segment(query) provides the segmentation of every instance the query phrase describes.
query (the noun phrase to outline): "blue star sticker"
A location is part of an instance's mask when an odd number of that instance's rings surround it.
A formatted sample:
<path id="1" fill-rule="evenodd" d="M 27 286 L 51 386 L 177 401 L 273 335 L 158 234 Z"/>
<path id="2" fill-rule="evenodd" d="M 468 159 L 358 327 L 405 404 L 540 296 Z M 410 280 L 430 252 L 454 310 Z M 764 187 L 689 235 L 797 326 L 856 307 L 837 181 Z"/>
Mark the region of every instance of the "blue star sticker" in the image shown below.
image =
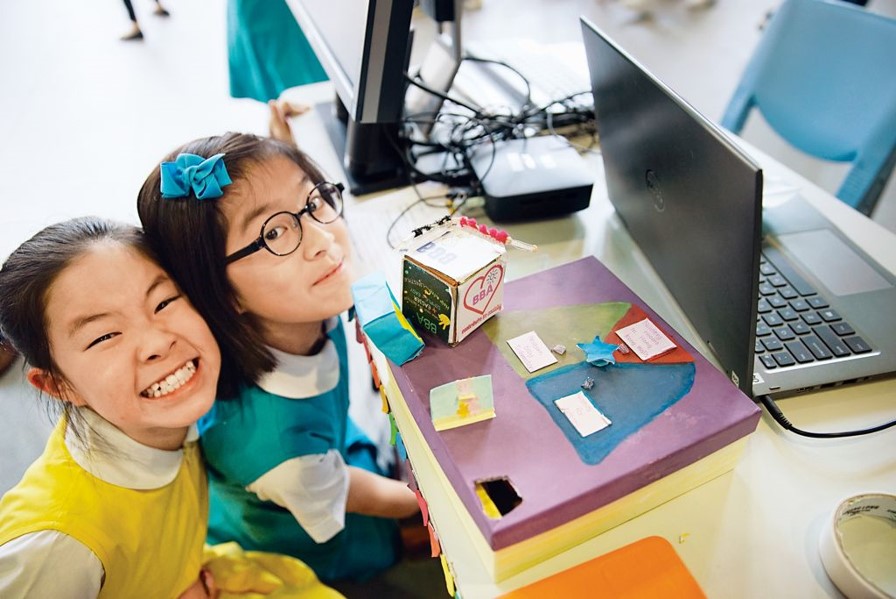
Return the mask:
<path id="1" fill-rule="evenodd" d="M 578 343 L 577 345 L 585 354 L 586 361 L 592 365 L 600 367 L 616 363 L 613 353 L 618 347 L 617 345 L 605 343 L 601 341 L 599 336 L 595 336 L 594 340 L 590 343 Z"/>

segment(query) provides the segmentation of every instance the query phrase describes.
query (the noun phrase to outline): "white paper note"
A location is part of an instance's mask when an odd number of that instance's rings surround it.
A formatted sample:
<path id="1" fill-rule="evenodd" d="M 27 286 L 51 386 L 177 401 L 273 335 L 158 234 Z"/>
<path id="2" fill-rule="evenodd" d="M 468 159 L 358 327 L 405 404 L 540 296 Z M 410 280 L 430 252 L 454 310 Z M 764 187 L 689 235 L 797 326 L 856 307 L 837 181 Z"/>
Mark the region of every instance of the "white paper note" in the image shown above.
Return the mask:
<path id="1" fill-rule="evenodd" d="M 585 437 L 609 426 L 612 422 L 595 407 L 584 393 L 580 392 L 555 400 L 555 404 L 574 426 L 581 436 Z"/>
<path id="2" fill-rule="evenodd" d="M 540 369 L 557 362 L 556 358 L 545 344 L 533 330 L 529 332 L 507 341 L 508 344 L 530 373 Z"/>
<path id="3" fill-rule="evenodd" d="M 640 359 L 646 361 L 674 349 L 676 345 L 653 323 L 648 318 L 640 321 L 616 331 L 617 334 Z"/>

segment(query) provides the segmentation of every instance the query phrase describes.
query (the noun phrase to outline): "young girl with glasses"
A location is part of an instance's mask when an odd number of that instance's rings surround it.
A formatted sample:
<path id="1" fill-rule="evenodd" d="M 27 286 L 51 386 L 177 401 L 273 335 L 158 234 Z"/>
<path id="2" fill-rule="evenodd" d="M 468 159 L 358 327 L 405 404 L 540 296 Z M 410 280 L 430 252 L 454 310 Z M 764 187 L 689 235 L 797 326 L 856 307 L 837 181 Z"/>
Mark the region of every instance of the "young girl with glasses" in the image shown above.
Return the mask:
<path id="1" fill-rule="evenodd" d="M 295 146 L 252 135 L 228 134 L 192 141 L 174 152 L 147 178 L 138 197 L 138 211 L 147 235 L 170 271 L 209 324 L 221 347 L 222 363 L 218 401 L 199 425 L 210 485 L 209 542 L 237 541 L 245 550 L 263 550 L 292 555 L 309 564 L 323 581 L 366 579 L 397 562 L 401 541 L 396 520 L 418 513 L 416 497 L 404 483 L 388 478 L 377 465 L 376 449 L 349 417 L 347 345 L 340 315 L 353 305 L 351 245 L 342 213 L 342 186 L 326 181 L 318 167 Z"/>
<path id="2" fill-rule="evenodd" d="M 50 397 L 62 415 L 42 454 L 28 469 L 20 482 L 0 499 L 0 597 L 174 597 L 192 585 L 200 571 L 206 527 L 208 495 L 194 424 L 213 405 L 220 362 L 218 347 L 209 328 L 158 263 L 138 229 L 87 217 L 47 227 L 15 250 L 0 269 L 0 331 L 28 362 L 27 380 Z"/>

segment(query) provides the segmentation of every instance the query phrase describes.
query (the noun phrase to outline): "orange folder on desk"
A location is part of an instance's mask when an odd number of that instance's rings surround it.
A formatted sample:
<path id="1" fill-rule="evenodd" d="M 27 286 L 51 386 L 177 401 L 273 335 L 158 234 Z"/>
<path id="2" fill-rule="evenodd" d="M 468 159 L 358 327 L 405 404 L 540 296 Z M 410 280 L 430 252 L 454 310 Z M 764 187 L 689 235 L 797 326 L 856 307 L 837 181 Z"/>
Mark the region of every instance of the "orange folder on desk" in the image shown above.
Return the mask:
<path id="1" fill-rule="evenodd" d="M 705 595 L 669 542 L 660 537 L 651 536 L 502 596 L 503 599 L 541 599 L 545 597 L 573 598 L 577 597 L 627 599 L 653 599 L 659 597 L 673 597 L 677 599 L 704 599 Z"/>

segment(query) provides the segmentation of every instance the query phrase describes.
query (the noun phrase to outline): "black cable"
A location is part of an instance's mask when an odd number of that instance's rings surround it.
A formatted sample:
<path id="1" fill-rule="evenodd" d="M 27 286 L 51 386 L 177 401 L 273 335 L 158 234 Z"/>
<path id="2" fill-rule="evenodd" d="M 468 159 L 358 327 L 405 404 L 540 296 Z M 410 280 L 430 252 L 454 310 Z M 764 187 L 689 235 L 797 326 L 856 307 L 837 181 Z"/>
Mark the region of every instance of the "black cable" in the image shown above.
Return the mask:
<path id="1" fill-rule="evenodd" d="M 417 185 L 413 172 L 419 172 L 407 157 L 407 151 L 403 151 L 396 140 L 389 139 L 395 150 L 403 160 L 409 185 L 413 190 L 417 199 L 404 208 L 391 222 L 386 232 L 386 243 L 392 249 L 396 249 L 397 245 L 392 242 L 392 234 L 401 218 L 416 206 L 422 204 L 436 208 L 445 208 L 448 212 L 448 216 L 453 215 L 466 200 L 466 193 L 459 203 L 454 202 L 458 194 L 447 193 L 428 197 L 424 197 Z M 430 203 L 436 200 L 444 200 L 436 204 Z"/>
<path id="2" fill-rule="evenodd" d="M 481 114 L 481 111 L 475 107 L 447 94 L 433 88 L 427 85 L 418 77 L 412 77 L 405 71 L 404 76 L 406 81 L 411 84 L 433 95 L 463 107 L 469 110 L 475 114 Z"/>
<path id="3" fill-rule="evenodd" d="M 493 147 L 494 141 L 513 137 L 513 129 L 519 125 L 502 117 L 481 117 L 451 113 L 442 114 L 438 118 L 452 118 L 457 119 L 450 123 L 447 140 L 419 142 L 406 137 L 409 147 L 404 157 L 408 170 L 416 174 L 419 180 L 431 180 L 451 185 L 468 184 L 471 178 L 470 158 L 473 148 L 489 141 Z M 434 153 L 439 150 L 453 157 L 456 165 L 463 165 L 453 169 L 443 169 L 442 173 L 425 173 L 419 170 L 414 163 L 416 158 L 412 148 L 417 146 L 426 148 L 426 153 Z M 405 118 L 405 122 L 414 122 L 414 120 Z"/>
<path id="4" fill-rule="evenodd" d="M 553 121 L 552 113 L 547 112 L 547 121 L 546 123 L 548 131 L 554 136 L 564 140 L 571 147 L 577 150 L 581 154 L 585 152 L 590 152 L 599 153 L 592 149 L 597 144 L 596 130 L 594 128 L 589 132 L 591 136 L 591 145 L 585 146 L 575 143 L 571 140 L 559 134 L 556 130 Z M 582 131 L 582 125 L 580 122 L 579 127 L 580 134 Z"/>
<path id="5" fill-rule="evenodd" d="M 517 110 L 507 106 L 508 114 L 497 112 L 487 112 L 427 85 L 422 79 L 405 74 L 407 82 L 434 96 L 463 108 L 471 114 L 463 114 L 442 108 L 437 115 L 421 114 L 404 115 L 403 122 L 405 126 L 401 129 L 404 151 L 400 152 L 411 182 L 429 180 L 451 185 L 466 185 L 476 191 L 491 170 L 496 157 L 496 143 L 507 140 L 531 137 L 533 129 L 556 134 L 556 126 L 584 125 L 594 122 L 594 111 L 576 103 L 575 98 L 588 92 L 577 92 L 550 102 L 542 107 L 531 102 L 531 85 L 525 76 L 511 65 L 499 60 L 482 59 L 468 56 L 464 60 L 495 64 L 513 71 L 526 85 L 527 95 L 525 102 Z M 441 152 L 447 155 L 440 171 L 424 172 L 415 165 L 417 158 Z M 415 122 L 435 126 L 442 123 L 442 134 L 436 140 L 431 136 L 426 140 L 414 139 L 411 131 Z M 478 179 L 473 173 L 472 160 L 474 150 L 487 142 L 491 148 L 491 155 L 484 169 L 480 168 Z M 582 152 L 590 149 L 566 141 Z M 449 158 L 453 159 L 453 167 L 449 169 Z M 423 148 L 419 153 L 415 148 Z"/>
<path id="6" fill-rule="evenodd" d="M 396 226 L 403 216 L 408 213 L 411 209 L 420 204 L 424 204 L 433 207 L 440 207 L 427 203 L 432 200 L 443 198 L 447 199 L 446 195 L 438 196 L 434 196 L 426 198 L 420 196 L 419 192 L 414 185 L 414 188 L 418 195 L 418 199 L 414 201 L 404 208 L 393 220 L 386 232 L 386 239 L 387 243 L 391 249 L 395 249 L 399 246 L 393 243 L 391 237 Z M 445 209 L 449 209 L 446 205 Z"/>
<path id="7" fill-rule="evenodd" d="M 523 107 L 527 107 L 532 105 L 531 94 L 531 85 L 529 80 L 520 71 L 504 61 L 492 59 L 473 57 L 475 56 L 465 55 L 462 59 L 475 62 L 495 64 L 506 68 L 518 76 L 524 84 L 526 88 L 525 102 L 523 103 Z"/>
<path id="8" fill-rule="evenodd" d="M 849 431 L 827 432 L 804 431 L 792 425 L 771 397 L 767 395 L 762 395 L 757 398 L 766 408 L 774 420 L 785 429 L 796 434 L 812 438 L 838 438 L 858 436 L 878 432 L 896 426 L 896 420 L 873 427 L 862 429 Z"/>
<path id="9" fill-rule="evenodd" d="M 467 168 L 463 166 L 463 161 L 458 158 L 458 154 L 463 154 L 463 149 L 442 143 L 424 142 L 419 142 L 410 138 L 406 133 L 402 138 L 405 143 L 404 150 L 396 148 L 402 159 L 411 184 L 417 181 L 433 181 L 449 185 L 467 184 L 471 176 Z M 427 155 L 445 153 L 441 170 L 437 172 L 424 172 L 415 165 L 419 158 Z M 448 161 L 450 156 L 455 157 L 456 168 L 448 168 Z M 414 153 L 413 149 L 418 146 L 426 149 L 423 153 Z"/>

